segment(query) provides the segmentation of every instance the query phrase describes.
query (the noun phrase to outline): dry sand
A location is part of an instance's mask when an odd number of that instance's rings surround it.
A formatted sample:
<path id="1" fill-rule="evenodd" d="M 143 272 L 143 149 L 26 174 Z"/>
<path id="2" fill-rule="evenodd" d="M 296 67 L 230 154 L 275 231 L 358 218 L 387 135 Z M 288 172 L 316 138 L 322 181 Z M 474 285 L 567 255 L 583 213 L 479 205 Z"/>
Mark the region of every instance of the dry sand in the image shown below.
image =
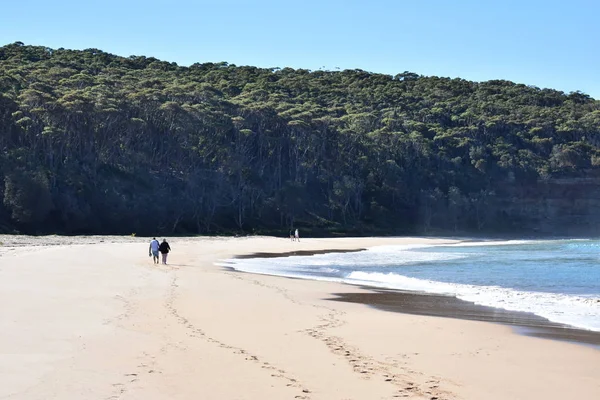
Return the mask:
<path id="1" fill-rule="evenodd" d="M 582 345 L 518 335 L 506 326 L 485 322 L 387 312 L 356 303 L 329 301 L 332 293 L 367 292 L 363 289 L 339 284 L 238 273 L 215 266 L 215 262 L 239 254 L 301 250 L 354 249 L 386 244 L 449 242 L 441 239 L 391 238 L 304 239 L 300 242 L 268 237 L 181 239 L 171 239 L 170 266 L 155 266 L 147 255 L 148 239 L 120 237 L 36 238 L 3 236 L 0 253 L 0 399 L 123 399 L 210 399 L 458 399 L 600 399 L 600 350 Z"/>

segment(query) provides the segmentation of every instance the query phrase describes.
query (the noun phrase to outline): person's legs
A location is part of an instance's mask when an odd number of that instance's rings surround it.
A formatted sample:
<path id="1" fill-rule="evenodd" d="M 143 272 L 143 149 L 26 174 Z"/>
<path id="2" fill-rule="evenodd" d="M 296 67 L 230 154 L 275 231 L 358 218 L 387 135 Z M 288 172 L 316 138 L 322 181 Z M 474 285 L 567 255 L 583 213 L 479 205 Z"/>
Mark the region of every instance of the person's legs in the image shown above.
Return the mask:
<path id="1" fill-rule="evenodd" d="M 162 263 L 166 265 L 167 263 L 167 257 L 168 253 L 162 253 Z"/>
<path id="2" fill-rule="evenodd" d="M 153 262 L 156 264 L 160 263 L 159 262 L 159 256 L 157 251 L 153 251 L 152 254 L 153 252 Z"/>

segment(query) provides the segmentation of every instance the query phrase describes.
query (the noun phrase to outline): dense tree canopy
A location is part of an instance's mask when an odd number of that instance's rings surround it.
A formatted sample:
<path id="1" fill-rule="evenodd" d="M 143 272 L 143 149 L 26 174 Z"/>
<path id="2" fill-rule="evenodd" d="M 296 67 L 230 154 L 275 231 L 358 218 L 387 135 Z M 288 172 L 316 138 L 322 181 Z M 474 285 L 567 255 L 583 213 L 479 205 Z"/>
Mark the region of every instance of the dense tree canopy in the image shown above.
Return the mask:
<path id="1" fill-rule="evenodd" d="M 544 231 L 543 221 L 561 217 L 573 204 L 582 220 L 596 214 L 591 199 L 600 160 L 600 102 L 580 92 L 567 93 L 499 80 L 481 82 L 422 76 L 407 72 L 392 76 L 353 70 L 335 72 L 282 68 L 265 69 L 221 63 L 192 64 L 189 68 L 143 56 L 119 57 L 94 48 L 81 51 L 30 46 L 18 42 L 0 48 L 0 196 L 0 230 L 33 233 L 160 233 L 285 232 L 294 225 L 318 233 L 524 232 Z M 531 216 L 531 203 L 543 211 Z"/>

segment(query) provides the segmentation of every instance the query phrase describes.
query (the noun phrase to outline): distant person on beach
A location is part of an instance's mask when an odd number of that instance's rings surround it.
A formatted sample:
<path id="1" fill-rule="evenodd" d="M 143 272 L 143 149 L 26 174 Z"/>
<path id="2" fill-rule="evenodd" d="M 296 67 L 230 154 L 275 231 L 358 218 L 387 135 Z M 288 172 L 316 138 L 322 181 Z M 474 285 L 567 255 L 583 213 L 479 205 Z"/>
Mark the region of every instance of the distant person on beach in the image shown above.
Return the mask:
<path id="1" fill-rule="evenodd" d="M 156 264 L 160 263 L 159 262 L 159 249 L 160 245 L 157 239 L 155 238 L 154 237 L 150 243 L 149 250 L 149 256 L 153 256 L 153 262 Z"/>
<path id="2" fill-rule="evenodd" d="M 293 231 L 291 229 L 289 232 L 289 236 L 292 242 L 293 241 L 295 240 Z"/>
<path id="3" fill-rule="evenodd" d="M 300 230 L 296 229 L 294 234 L 295 238 L 295 240 L 300 241 L 299 238 L 299 231 Z"/>
<path id="4" fill-rule="evenodd" d="M 159 250 L 161 252 L 162 256 L 162 264 L 166 265 L 167 263 L 167 257 L 170 250 L 171 252 L 171 249 L 166 239 L 165 240 L 164 238 L 162 243 L 160 243 Z"/>

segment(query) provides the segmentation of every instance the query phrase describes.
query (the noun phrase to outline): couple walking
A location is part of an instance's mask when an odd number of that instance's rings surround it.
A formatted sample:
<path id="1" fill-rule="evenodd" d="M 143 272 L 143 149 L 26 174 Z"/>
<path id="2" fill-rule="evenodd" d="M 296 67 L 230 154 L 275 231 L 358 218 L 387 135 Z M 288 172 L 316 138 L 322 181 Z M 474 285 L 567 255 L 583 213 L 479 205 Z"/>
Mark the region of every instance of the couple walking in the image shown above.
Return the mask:
<path id="1" fill-rule="evenodd" d="M 154 239 L 150 242 L 149 251 L 149 256 L 153 256 L 153 260 L 155 264 L 159 264 L 159 251 L 162 255 L 162 264 L 167 265 L 167 258 L 168 254 L 171 249 L 165 238 L 161 244 L 156 238 L 152 238 Z"/>
<path id="2" fill-rule="evenodd" d="M 290 239 L 293 241 L 300 241 L 299 232 L 298 228 L 297 230 L 296 228 L 294 232 L 290 231 Z"/>

